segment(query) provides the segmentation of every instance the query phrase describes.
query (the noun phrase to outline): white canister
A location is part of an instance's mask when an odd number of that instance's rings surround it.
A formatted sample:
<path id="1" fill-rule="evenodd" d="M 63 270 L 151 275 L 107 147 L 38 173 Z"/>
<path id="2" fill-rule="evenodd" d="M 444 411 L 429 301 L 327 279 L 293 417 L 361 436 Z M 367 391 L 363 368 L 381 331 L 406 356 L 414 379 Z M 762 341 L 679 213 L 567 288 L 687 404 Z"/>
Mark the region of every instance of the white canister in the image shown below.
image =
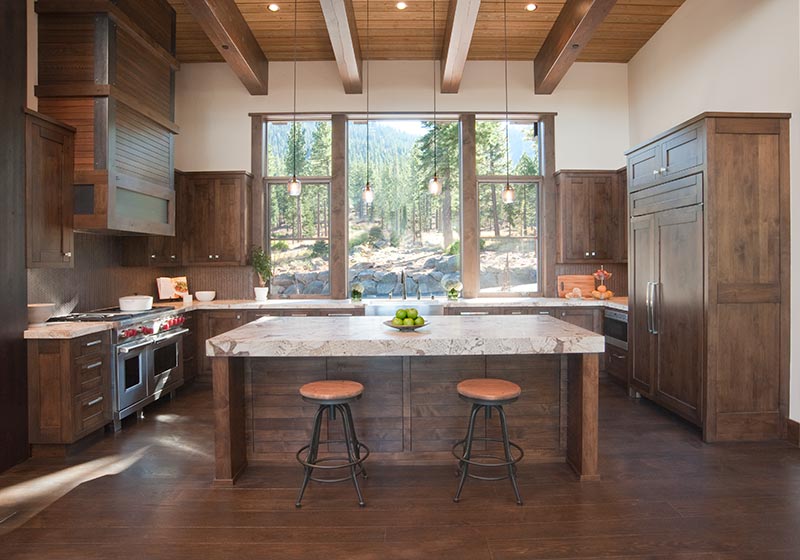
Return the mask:
<path id="1" fill-rule="evenodd" d="M 188 293 L 184 294 L 183 294 L 182 298 L 184 304 L 191 304 L 193 300 L 193 298 L 192 294 Z"/>
<path id="2" fill-rule="evenodd" d="M 254 287 L 255 293 L 255 297 L 256 301 L 262 302 L 266 302 L 268 300 L 269 287 Z"/>

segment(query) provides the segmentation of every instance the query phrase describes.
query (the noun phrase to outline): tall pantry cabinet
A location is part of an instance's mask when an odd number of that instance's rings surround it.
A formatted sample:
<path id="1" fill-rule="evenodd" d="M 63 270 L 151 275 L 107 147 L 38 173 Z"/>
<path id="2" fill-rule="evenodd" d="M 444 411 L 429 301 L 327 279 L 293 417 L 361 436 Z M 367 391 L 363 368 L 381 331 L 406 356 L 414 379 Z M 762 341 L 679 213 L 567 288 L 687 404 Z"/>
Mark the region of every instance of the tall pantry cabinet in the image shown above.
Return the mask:
<path id="1" fill-rule="evenodd" d="M 629 330 L 630 358 L 629 387 L 701 427 L 705 441 L 777 439 L 785 436 L 788 408 L 789 315 L 789 114 L 705 113 L 646 142 L 628 153 L 629 255 Z"/>

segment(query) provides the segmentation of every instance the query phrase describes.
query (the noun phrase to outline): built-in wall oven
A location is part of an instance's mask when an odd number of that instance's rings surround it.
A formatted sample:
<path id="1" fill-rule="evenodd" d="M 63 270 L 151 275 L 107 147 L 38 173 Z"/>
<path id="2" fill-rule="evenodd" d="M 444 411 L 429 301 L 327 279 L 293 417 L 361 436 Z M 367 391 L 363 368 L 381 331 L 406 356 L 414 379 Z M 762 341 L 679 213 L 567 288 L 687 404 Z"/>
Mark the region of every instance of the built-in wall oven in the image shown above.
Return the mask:
<path id="1" fill-rule="evenodd" d="M 606 309 L 604 313 L 604 320 L 603 329 L 606 345 L 616 347 L 628 351 L 628 316 L 626 312 L 609 309 Z"/>

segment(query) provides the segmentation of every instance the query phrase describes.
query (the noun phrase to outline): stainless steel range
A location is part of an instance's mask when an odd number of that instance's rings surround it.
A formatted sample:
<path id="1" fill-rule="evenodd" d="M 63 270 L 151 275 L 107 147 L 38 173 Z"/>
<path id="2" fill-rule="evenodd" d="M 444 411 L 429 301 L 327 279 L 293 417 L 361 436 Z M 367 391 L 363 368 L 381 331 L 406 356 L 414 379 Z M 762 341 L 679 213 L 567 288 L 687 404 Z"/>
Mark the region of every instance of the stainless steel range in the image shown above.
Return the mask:
<path id="1" fill-rule="evenodd" d="M 115 308 L 103 309 L 85 313 L 78 313 L 53 318 L 49 321 L 113 322 L 112 341 L 112 383 L 114 396 L 113 423 L 116 432 L 120 429 L 122 419 L 141 410 L 145 406 L 166 394 L 170 394 L 183 384 L 183 335 L 189 331 L 182 327 L 185 319 L 170 307 L 154 309 L 142 312 L 125 312 Z"/>

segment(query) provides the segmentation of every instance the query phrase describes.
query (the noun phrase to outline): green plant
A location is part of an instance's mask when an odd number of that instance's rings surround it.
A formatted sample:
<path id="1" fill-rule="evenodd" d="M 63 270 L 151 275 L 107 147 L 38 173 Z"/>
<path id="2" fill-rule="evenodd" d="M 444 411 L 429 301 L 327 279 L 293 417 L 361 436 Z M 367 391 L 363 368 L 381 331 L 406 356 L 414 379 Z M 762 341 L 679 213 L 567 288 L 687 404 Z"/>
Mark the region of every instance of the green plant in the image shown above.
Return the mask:
<path id="1" fill-rule="evenodd" d="M 322 240 L 319 240 L 314 243 L 312 247 L 310 256 L 313 258 L 318 257 L 324 257 L 328 256 L 328 245 L 326 241 Z"/>
<path id="2" fill-rule="evenodd" d="M 351 254 L 356 247 L 363 245 L 367 243 L 369 237 L 367 233 L 362 233 L 355 236 L 351 237 L 348 244 Z"/>
<path id="3" fill-rule="evenodd" d="M 288 243 L 282 240 L 278 240 L 271 245 L 271 248 L 273 252 L 278 252 L 285 251 L 289 249 L 289 247 Z"/>
<path id="4" fill-rule="evenodd" d="M 457 240 L 448 246 L 445 252 L 448 255 L 459 255 L 460 253 L 460 241 Z"/>
<path id="5" fill-rule="evenodd" d="M 368 239 L 371 244 L 373 244 L 378 241 L 384 240 L 384 236 L 383 231 L 381 227 L 376 225 L 370 228 L 368 234 Z"/>
<path id="6" fill-rule="evenodd" d="M 260 286 L 266 286 L 272 276 L 272 271 L 271 262 L 268 254 L 263 250 L 261 246 L 253 247 L 251 258 L 252 265 L 259 278 Z"/>

